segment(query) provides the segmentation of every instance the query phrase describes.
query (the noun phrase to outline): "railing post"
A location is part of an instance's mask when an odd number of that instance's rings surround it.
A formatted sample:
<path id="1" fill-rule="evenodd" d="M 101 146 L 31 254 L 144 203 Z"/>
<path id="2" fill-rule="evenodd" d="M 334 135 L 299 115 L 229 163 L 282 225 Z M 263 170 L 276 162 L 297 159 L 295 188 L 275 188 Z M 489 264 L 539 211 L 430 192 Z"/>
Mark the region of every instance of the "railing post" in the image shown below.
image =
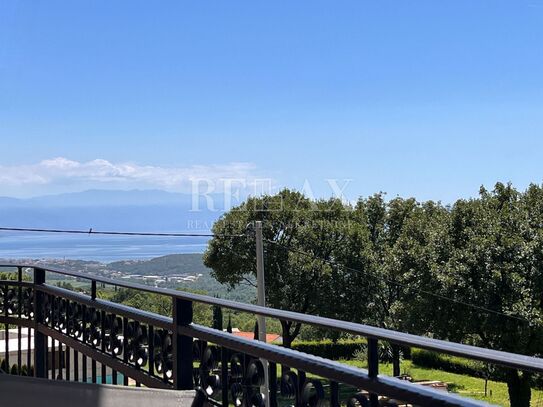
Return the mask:
<path id="1" fill-rule="evenodd" d="M 91 382 L 93 383 L 97 383 L 97 361 L 91 358 Z M 97 296 L 97 287 L 96 280 L 91 280 L 91 298 L 93 301 L 96 300 Z M 93 320 L 89 321 L 91 327 L 92 329 L 92 326 Z M 92 307 L 91 310 L 93 309 Z"/>
<path id="2" fill-rule="evenodd" d="M 399 345 L 393 344 L 392 345 L 391 344 L 392 348 L 393 370 L 393 376 L 398 378 L 401 374 L 400 353 L 400 349 Z"/>
<path id="3" fill-rule="evenodd" d="M 193 389 L 193 369 L 192 352 L 193 338 L 179 334 L 179 327 L 188 325 L 192 323 L 193 311 L 192 302 L 177 298 L 173 298 L 173 374 L 174 388 L 180 390 L 189 390 Z"/>
<path id="4" fill-rule="evenodd" d="M 5 350 L 4 360 L 6 367 L 6 373 L 10 373 L 9 353 L 9 324 L 5 322 L 4 327 L 5 330 L 4 335 L 5 340 L 4 341 L 5 345 L 4 352 Z M 4 299 L 3 297 L 4 304 L 4 308 L 3 312 L 7 319 L 9 312 L 9 287 L 7 283 L 4 287 Z"/>
<path id="5" fill-rule="evenodd" d="M 375 378 L 378 376 L 379 368 L 378 344 L 378 340 L 373 338 L 368 338 L 367 342 L 368 350 L 368 374 L 370 378 Z M 370 392 L 370 407 L 379 407 L 378 395 Z"/>
<path id="6" fill-rule="evenodd" d="M 334 381 L 330 381 L 330 406 L 333 407 L 338 407 L 340 406 L 339 393 L 339 386 L 338 382 Z"/>
<path id="7" fill-rule="evenodd" d="M 17 362 L 18 372 L 19 376 L 22 372 L 22 326 L 19 324 L 17 328 L 18 330 Z M 18 307 L 17 312 L 18 318 L 22 318 L 22 287 L 19 283 L 18 292 Z M 18 266 L 18 282 L 21 283 L 22 281 L 22 267 Z"/>
<path id="8" fill-rule="evenodd" d="M 229 407 L 229 393 L 228 378 L 229 374 L 228 369 L 228 349 L 224 347 L 221 347 L 221 385 L 222 389 L 221 393 L 222 403 L 222 407 Z"/>
<path id="9" fill-rule="evenodd" d="M 34 268 L 34 346 L 34 367 L 35 377 L 42 378 L 46 378 L 47 376 L 46 366 L 47 354 L 47 338 L 43 333 L 39 331 L 39 324 L 43 323 L 44 313 L 44 293 L 38 290 L 38 286 L 45 283 L 45 269 Z"/>
<path id="10" fill-rule="evenodd" d="M 96 280 L 92 280 L 91 283 L 91 298 L 92 300 L 96 300 L 97 296 L 97 291 Z"/>
<path id="11" fill-rule="evenodd" d="M 270 406 L 272 407 L 276 407 L 278 406 L 277 399 L 277 365 L 274 363 L 269 363 L 269 394 Z"/>

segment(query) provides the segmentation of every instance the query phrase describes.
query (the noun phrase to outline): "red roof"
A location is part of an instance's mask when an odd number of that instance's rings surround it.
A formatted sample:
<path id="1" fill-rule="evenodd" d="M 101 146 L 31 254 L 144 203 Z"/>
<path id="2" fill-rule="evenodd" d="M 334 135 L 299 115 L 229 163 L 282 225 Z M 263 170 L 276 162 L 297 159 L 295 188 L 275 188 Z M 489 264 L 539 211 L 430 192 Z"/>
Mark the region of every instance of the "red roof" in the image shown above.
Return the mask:
<path id="1" fill-rule="evenodd" d="M 254 339 L 254 332 L 243 332 L 239 331 L 241 332 L 233 332 L 232 334 L 236 336 L 245 338 L 246 339 Z M 269 334 L 266 334 L 266 342 L 268 343 L 272 343 L 278 341 L 281 337 L 280 335 L 271 333 L 267 333 Z"/>

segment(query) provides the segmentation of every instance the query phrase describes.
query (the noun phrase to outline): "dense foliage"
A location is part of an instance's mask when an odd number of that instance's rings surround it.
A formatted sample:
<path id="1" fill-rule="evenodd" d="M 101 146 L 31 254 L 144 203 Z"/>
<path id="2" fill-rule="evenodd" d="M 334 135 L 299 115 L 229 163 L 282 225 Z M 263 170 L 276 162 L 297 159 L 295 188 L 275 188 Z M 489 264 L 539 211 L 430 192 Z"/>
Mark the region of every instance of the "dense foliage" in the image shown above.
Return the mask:
<path id="1" fill-rule="evenodd" d="M 439 203 L 397 198 L 387 201 L 381 193 L 360 201 L 353 207 L 337 200 L 313 201 L 296 192 L 285 190 L 276 195 L 251 199 L 224 215 L 213 227 L 216 235 L 245 233 L 247 225 L 256 220 L 263 220 L 265 240 L 266 293 L 268 304 L 274 307 L 350 320 L 530 355 L 542 354 L 543 270 L 543 187 L 532 184 L 524 193 L 499 182 L 491 192 L 482 188 L 478 198 L 458 201 L 446 207 Z M 217 236 L 210 243 L 203 259 L 219 282 L 236 286 L 255 273 L 255 241 L 249 237 L 235 239 Z M 510 370 L 505 372 L 512 406 L 529 406 L 531 376 Z M 282 321 L 284 343 L 289 346 L 300 332 L 299 325 Z"/>
<path id="2" fill-rule="evenodd" d="M 346 359 L 352 359 L 355 353 L 366 346 L 366 339 L 345 339 L 337 341 L 328 340 L 306 341 L 294 341 L 291 348 L 299 351 L 333 360 Z"/>

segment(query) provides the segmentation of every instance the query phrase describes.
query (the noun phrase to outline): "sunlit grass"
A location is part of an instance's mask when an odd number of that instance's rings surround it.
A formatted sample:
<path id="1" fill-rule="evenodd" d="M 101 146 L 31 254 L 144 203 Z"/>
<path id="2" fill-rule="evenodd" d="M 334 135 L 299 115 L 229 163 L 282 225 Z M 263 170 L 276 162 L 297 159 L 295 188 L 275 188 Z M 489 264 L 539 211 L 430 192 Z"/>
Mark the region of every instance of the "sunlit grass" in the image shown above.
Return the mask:
<path id="1" fill-rule="evenodd" d="M 414 365 L 410 360 L 402 361 L 401 368 L 401 372 L 410 376 L 415 380 L 432 380 L 443 381 L 449 385 L 449 390 L 462 396 L 482 400 L 491 404 L 503 406 L 510 406 L 507 387 L 507 383 L 492 381 L 488 380 L 488 392 L 486 398 L 484 393 L 485 383 L 484 379 L 432 369 L 424 368 Z M 543 406 L 543 390 L 532 389 L 532 406 Z M 380 364 L 380 373 L 384 375 L 392 375 L 392 364 Z M 342 360 L 341 363 L 366 368 L 366 362 L 351 360 Z"/>

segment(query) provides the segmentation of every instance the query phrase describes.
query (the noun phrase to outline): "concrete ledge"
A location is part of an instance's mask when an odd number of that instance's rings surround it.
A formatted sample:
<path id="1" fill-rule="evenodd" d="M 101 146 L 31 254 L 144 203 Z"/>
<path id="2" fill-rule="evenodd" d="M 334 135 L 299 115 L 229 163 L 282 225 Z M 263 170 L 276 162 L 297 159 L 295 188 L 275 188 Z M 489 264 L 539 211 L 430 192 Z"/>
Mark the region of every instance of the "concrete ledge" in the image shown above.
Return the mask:
<path id="1" fill-rule="evenodd" d="M 133 407 L 141 406 L 146 407 L 191 407 L 196 395 L 196 391 L 184 391 L 164 390 L 130 387 L 92 384 L 31 378 L 0 374 L 0 405 L 12 407 Z"/>

